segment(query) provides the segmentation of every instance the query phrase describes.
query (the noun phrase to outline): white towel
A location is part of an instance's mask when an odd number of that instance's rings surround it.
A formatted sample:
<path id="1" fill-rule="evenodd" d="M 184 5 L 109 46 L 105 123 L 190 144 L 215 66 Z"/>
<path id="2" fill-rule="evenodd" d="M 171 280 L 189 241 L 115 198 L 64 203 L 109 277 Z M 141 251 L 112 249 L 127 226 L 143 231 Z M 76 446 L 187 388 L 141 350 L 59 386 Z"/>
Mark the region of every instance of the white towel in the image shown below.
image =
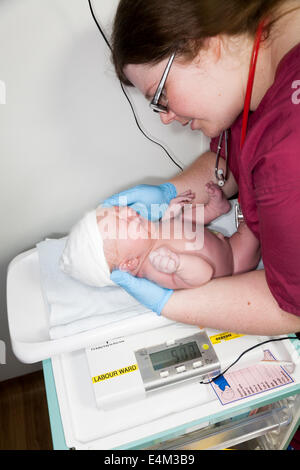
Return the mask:
<path id="1" fill-rule="evenodd" d="M 50 339 L 55 339 L 61 337 L 67 336 L 138 315 L 151 312 L 138 302 L 120 287 L 112 286 L 99 288 L 86 285 L 72 278 L 63 272 L 59 267 L 59 261 L 66 244 L 66 238 L 57 240 L 47 240 L 40 243 L 37 246 L 39 257 L 42 289 L 46 306 L 49 312 Z"/>

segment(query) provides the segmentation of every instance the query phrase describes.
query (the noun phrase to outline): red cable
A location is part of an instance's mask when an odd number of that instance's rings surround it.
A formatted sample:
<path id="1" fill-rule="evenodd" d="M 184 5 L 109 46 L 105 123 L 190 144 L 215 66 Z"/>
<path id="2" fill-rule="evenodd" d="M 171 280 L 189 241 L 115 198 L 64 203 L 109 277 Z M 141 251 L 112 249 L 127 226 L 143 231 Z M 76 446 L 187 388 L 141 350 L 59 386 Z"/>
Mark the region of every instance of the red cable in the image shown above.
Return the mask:
<path id="1" fill-rule="evenodd" d="M 247 131 L 248 117 L 249 113 L 253 87 L 254 80 L 258 53 L 260 45 L 262 33 L 264 25 L 263 20 L 259 25 L 257 30 L 253 47 L 251 59 L 250 63 L 248 80 L 245 101 L 244 107 L 242 128 L 240 146 L 240 150 L 243 147 Z"/>
<path id="2" fill-rule="evenodd" d="M 248 79 L 245 99 L 243 115 L 242 127 L 240 145 L 240 150 L 242 150 L 245 140 L 247 132 L 247 128 L 249 113 L 255 74 L 257 60 L 264 24 L 262 20 L 258 27 L 256 34 L 252 52 L 249 70 L 249 74 Z M 238 201 L 240 201 L 240 197 L 238 197 Z"/>

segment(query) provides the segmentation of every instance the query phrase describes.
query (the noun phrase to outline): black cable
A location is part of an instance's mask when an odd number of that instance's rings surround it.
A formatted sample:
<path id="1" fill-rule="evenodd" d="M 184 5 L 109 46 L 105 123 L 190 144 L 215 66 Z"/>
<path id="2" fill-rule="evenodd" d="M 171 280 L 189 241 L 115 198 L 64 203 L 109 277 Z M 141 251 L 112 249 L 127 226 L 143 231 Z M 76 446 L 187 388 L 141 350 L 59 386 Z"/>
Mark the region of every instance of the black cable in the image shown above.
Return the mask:
<path id="1" fill-rule="evenodd" d="M 268 343 L 273 342 L 281 341 L 289 339 L 289 340 L 294 338 L 291 337 L 281 337 L 283 338 L 278 338 L 264 341 L 253 346 L 244 351 L 237 359 L 222 372 L 215 377 L 211 380 L 206 382 L 200 382 L 200 384 L 210 384 L 216 380 L 220 377 L 224 375 L 228 370 L 240 360 L 245 354 L 258 347 Z"/>
<path id="2" fill-rule="evenodd" d="M 95 23 L 96 24 L 99 31 L 108 47 L 111 51 L 112 53 L 112 49 L 109 42 L 101 28 L 96 18 L 91 4 L 91 0 L 88 0 L 90 11 Z"/>
<path id="3" fill-rule="evenodd" d="M 120 81 L 120 85 L 123 92 L 129 104 L 131 109 L 137 126 L 140 131 L 148 140 L 162 148 L 171 161 L 183 172 L 183 168 L 177 163 L 164 146 L 147 135 L 145 131 L 142 128 L 139 122 L 134 109 L 131 101 L 122 83 Z M 88 2 L 91 14 L 98 29 L 110 51 L 112 51 L 111 45 L 110 44 L 99 24 L 94 13 L 93 8 L 91 2 L 91 0 L 88 0 Z"/>

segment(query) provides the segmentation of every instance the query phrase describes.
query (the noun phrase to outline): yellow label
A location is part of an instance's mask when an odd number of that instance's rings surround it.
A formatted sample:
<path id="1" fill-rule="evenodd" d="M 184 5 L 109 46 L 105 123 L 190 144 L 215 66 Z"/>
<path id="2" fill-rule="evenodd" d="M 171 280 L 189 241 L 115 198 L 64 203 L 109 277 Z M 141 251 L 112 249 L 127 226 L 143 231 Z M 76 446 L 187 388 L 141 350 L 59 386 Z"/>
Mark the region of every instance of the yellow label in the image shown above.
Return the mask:
<path id="1" fill-rule="evenodd" d="M 230 332 L 224 332 L 210 337 L 210 342 L 211 340 L 212 344 L 217 344 L 221 342 L 222 341 L 226 341 L 230 340 L 244 336 L 243 334 L 238 334 Z"/>
<path id="2" fill-rule="evenodd" d="M 116 377 L 124 375 L 124 374 L 138 370 L 138 364 L 135 364 L 109 372 L 103 373 L 97 376 L 91 378 L 93 383 L 97 383 L 106 380 Z"/>

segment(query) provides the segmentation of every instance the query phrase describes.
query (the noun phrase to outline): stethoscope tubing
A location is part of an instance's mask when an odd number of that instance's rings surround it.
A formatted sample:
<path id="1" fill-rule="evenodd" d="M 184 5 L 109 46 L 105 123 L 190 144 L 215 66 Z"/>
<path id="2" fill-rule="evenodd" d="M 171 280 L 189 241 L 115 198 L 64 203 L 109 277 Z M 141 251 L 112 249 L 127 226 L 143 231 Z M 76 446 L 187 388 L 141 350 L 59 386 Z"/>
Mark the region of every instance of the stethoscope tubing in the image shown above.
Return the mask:
<path id="1" fill-rule="evenodd" d="M 244 107 L 243 115 L 241 136 L 240 145 L 240 150 L 242 150 L 245 140 L 247 132 L 248 117 L 249 115 L 253 86 L 255 75 L 256 66 L 259 49 L 264 25 L 264 21 L 261 21 L 259 25 L 256 33 L 250 62 L 246 93 Z M 224 186 L 227 180 L 228 166 L 228 130 L 226 130 L 221 132 L 219 140 L 217 152 L 216 156 L 215 173 L 216 178 L 220 187 Z M 219 161 L 221 153 L 223 138 L 225 133 L 225 158 L 226 164 L 225 175 L 223 169 L 219 169 Z"/>

